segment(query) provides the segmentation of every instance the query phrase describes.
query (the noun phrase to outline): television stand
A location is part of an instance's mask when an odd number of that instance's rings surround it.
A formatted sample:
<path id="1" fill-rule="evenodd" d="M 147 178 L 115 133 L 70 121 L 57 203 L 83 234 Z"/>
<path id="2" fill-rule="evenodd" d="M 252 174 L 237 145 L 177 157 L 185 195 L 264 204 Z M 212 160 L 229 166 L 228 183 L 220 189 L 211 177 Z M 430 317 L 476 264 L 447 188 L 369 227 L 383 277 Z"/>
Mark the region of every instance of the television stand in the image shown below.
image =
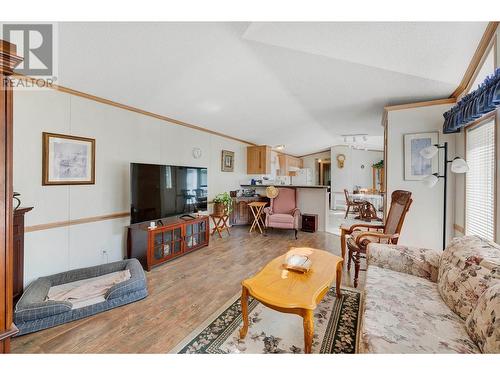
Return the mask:
<path id="1" fill-rule="evenodd" d="M 188 220 L 177 217 L 162 218 L 163 225 L 157 227 L 153 229 L 149 228 L 149 222 L 138 223 L 128 226 L 127 247 L 127 258 L 137 258 L 142 264 L 145 269 L 149 271 L 155 266 L 203 247 L 209 244 L 209 216 L 199 215 L 201 216 Z"/>
<path id="2" fill-rule="evenodd" d="M 191 220 L 196 219 L 196 217 L 189 214 L 183 214 L 185 215 L 181 215 L 179 218 L 179 219 L 186 220 Z"/>

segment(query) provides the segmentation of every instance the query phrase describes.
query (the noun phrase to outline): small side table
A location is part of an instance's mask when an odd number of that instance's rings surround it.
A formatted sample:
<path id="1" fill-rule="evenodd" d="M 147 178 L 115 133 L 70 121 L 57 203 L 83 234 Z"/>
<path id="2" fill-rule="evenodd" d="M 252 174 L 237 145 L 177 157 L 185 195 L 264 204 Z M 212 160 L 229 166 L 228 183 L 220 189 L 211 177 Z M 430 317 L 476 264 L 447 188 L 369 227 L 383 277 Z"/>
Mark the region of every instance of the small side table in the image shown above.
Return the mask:
<path id="1" fill-rule="evenodd" d="M 262 216 L 262 212 L 264 208 L 267 204 L 267 202 L 260 202 L 256 201 L 258 202 L 252 202 L 248 204 L 253 215 L 254 216 L 254 220 L 250 228 L 249 233 L 251 233 L 257 226 L 261 234 L 263 234 L 263 228 L 265 228 L 265 224 L 263 219 Z"/>
<path id="2" fill-rule="evenodd" d="M 226 230 L 229 236 L 230 234 L 229 227 L 227 222 L 229 218 L 229 215 L 221 215 L 223 216 L 211 214 L 210 216 L 212 219 L 214 226 L 214 227 L 211 232 L 211 235 L 214 235 L 216 231 L 221 239 L 222 237 L 222 231 Z"/>
<path id="3" fill-rule="evenodd" d="M 302 231 L 309 232 L 313 233 L 317 231 L 318 225 L 318 215 L 316 214 L 307 214 L 305 213 L 301 215 L 302 217 Z"/>

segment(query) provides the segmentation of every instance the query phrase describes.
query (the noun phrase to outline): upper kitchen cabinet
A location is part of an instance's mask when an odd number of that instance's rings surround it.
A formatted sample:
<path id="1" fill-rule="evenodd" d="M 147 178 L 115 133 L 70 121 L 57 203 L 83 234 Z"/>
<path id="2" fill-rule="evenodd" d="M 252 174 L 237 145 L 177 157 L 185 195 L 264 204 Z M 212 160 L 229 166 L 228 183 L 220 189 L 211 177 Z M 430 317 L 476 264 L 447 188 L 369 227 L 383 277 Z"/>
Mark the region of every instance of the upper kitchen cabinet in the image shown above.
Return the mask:
<path id="1" fill-rule="evenodd" d="M 247 146 L 247 174 L 271 174 L 271 146 L 261 145 L 263 146 Z"/>
<path id="2" fill-rule="evenodd" d="M 281 154 L 277 157 L 279 157 L 279 167 L 280 165 L 279 174 L 281 176 L 291 176 L 295 175 L 295 171 L 298 167 L 299 169 L 303 168 L 303 160 L 299 158 L 284 154 Z"/>

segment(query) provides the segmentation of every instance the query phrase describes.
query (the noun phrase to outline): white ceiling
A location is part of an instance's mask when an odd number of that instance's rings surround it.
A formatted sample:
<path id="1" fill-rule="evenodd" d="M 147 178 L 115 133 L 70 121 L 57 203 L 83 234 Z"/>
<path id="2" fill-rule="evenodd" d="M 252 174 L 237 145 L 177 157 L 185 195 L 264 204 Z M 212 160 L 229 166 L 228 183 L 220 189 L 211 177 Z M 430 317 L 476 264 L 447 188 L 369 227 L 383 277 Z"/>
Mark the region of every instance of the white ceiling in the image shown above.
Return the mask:
<path id="1" fill-rule="evenodd" d="M 187 122 L 259 144 L 286 145 L 286 152 L 300 155 L 324 149 L 337 143 L 341 134 L 368 133 L 370 147 L 380 146 L 382 130 L 380 122 L 384 105 L 448 97 L 458 85 L 486 27 L 486 23 L 304 23 L 64 23 L 59 25 L 59 84 L 78 90 Z"/>

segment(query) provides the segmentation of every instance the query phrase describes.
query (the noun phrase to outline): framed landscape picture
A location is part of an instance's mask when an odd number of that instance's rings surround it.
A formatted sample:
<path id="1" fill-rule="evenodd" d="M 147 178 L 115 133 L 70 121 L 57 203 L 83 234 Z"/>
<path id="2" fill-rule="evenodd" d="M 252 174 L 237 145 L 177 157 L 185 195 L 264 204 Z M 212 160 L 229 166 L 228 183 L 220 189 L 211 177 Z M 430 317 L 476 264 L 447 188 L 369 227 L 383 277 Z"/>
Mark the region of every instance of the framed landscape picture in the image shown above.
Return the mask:
<path id="1" fill-rule="evenodd" d="M 95 139 L 43 132 L 43 139 L 42 170 L 42 185 L 60 185 L 83 184 L 95 184 Z"/>
<path id="2" fill-rule="evenodd" d="M 233 172 L 234 170 L 234 152 L 225 150 L 222 150 L 221 165 L 221 171 L 228 172 Z"/>
<path id="3" fill-rule="evenodd" d="M 427 176 L 438 172 L 438 158 L 437 156 L 430 159 L 425 159 L 420 155 L 420 151 L 425 148 L 432 145 L 438 144 L 438 132 L 430 132 L 426 133 L 406 134 L 404 136 L 404 180 L 421 180 Z"/>

